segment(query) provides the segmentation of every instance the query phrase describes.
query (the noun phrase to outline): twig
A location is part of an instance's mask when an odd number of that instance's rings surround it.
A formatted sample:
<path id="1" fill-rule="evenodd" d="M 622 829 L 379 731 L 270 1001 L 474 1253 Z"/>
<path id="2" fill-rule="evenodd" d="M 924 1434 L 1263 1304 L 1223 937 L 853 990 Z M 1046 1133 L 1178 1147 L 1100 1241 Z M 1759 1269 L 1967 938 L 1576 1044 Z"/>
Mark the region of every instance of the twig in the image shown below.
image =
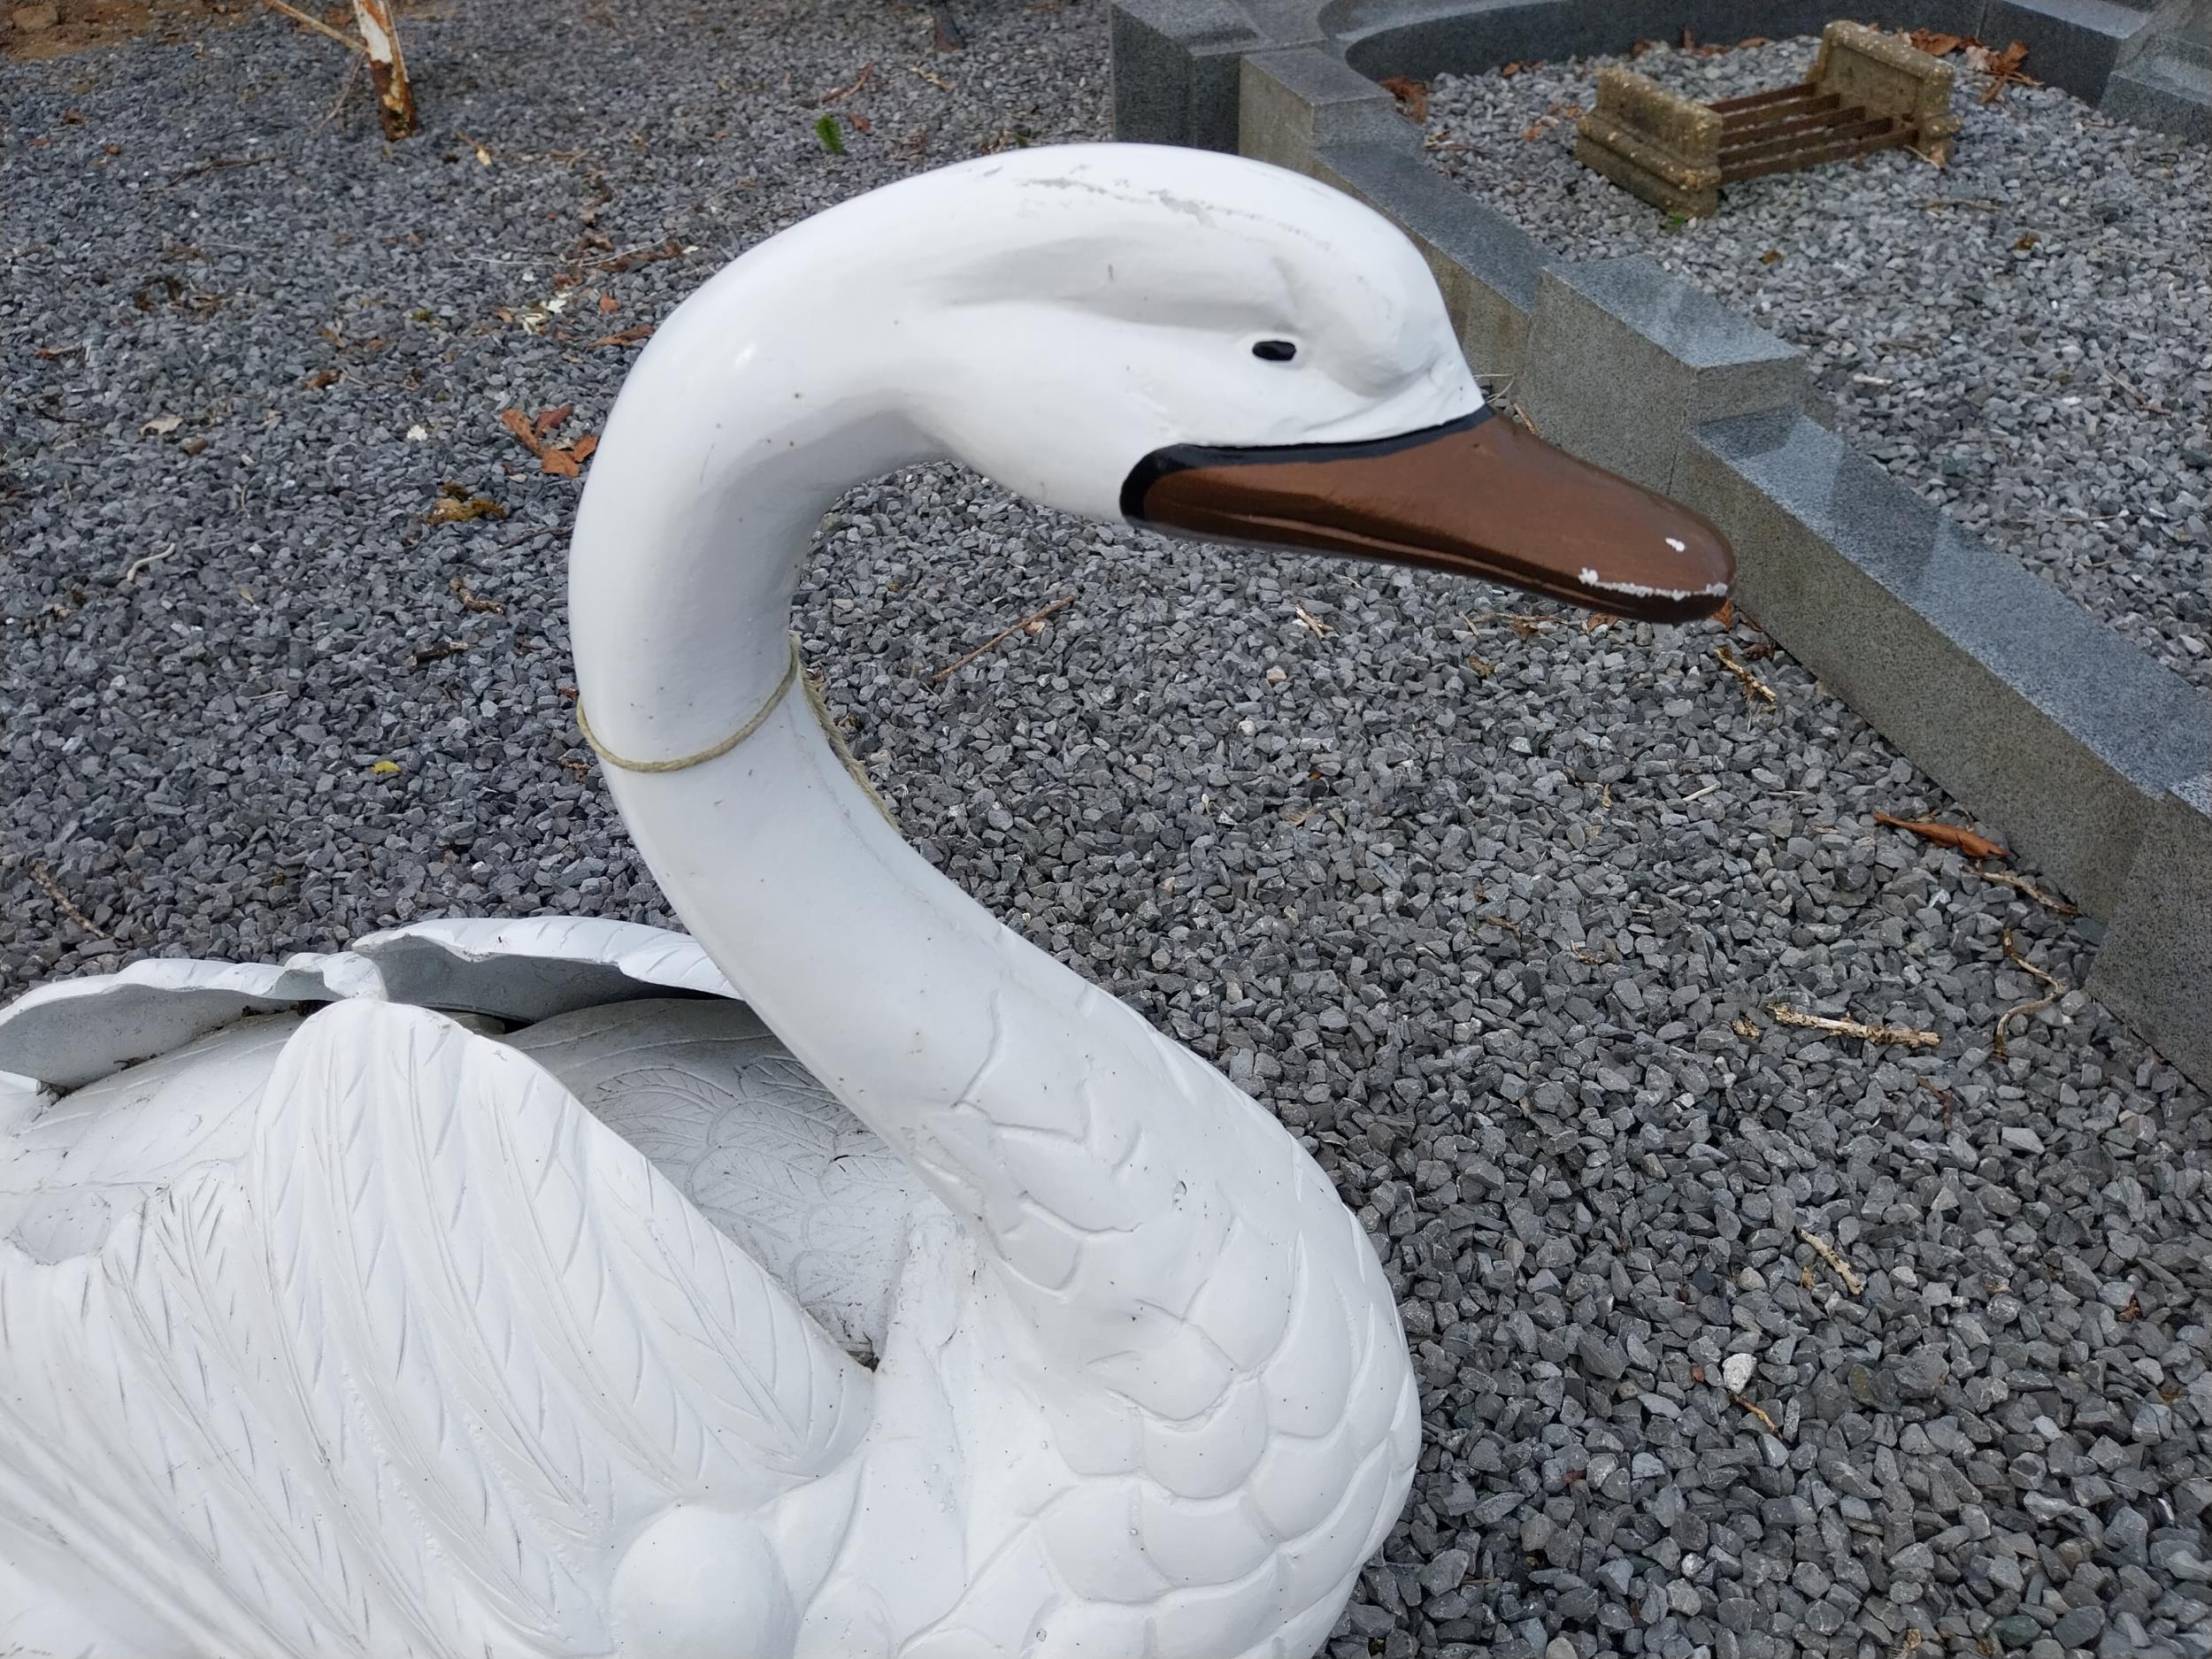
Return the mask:
<path id="1" fill-rule="evenodd" d="M 970 664 L 1017 634 L 1031 628 L 1073 602 L 1078 594 L 1071 592 L 1033 612 L 999 633 L 956 661 L 933 675 L 933 684 L 940 684 L 961 669 Z"/>
<path id="2" fill-rule="evenodd" d="M 2006 204 L 1999 201 L 1974 198 L 1933 198 L 1922 200 L 1918 205 L 1926 211 L 1955 207 L 1990 212 L 2001 211 Z"/>
<path id="3" fill-rule="evenodd" d="M 362 41 L 288 4 L 284 0 L 264 0 L 269 7 L 302 26 L 324 35 L 357 54 L 365 55 L 365 46 Z"/>
<path id="4" fill-rule="evenodd" d="M 30 867 L 35 879 L 65 916 L 81 928 L 99 938 L 114 942 L 114 936 L 92 922 L 72 901 L 58 884 L 47 866 L 42 862 L 34 862 Z"/>
<path id="5" fill-rule="evenodd" d="M 1479 923 L 1494 926 L 1510 933 L 1517 937 L 1523 934 L 1522 926 L 1502 916 L 1482 914 L 1474 918 Z"/>
<path id="6" fill-rule="evenodd" d="M 1313 633 L 1317 639 L 1325 639 L 1333 630 L 1331 626 L 1316 618 L 1308 611 L 1302 603 L 1294 603 L 1294 619 Z"/>
<path id="7" fill-rule="evenodd" d="M 1993 1056 L 2002 1060 L 2008 1054 L 2006 1029 L 2013 1017 L 2038 1012 L 2052 1005 L 2070 989 L 2054 976 L 2030 962 L 2016 946 L 2011 930 L 2008 927 L 2001 934 L 2003 954 L 2024 972 L 2048 988 L 2047 994 L 2041 998 L 2024 1002 L 2006 1010 L 1998 1019 L 1992 1048 Z"/>
<path id="8" fill-rule="evenodd" d="M 908 65 L 908 72 L 944 92 L 950 93 L 954 89 L 950 84 L 940 77 L 918 66 Z"/>
<path id="9" fill-rule="evenodd" d="M 132 585 L 142 571 L 173 556 L 178 549 L 173 544 L 161 552 L 142 557 L 130 563 L 116 580 L 115 585 L 118 588 Z"/>
<path id="10" fill-rule="evenodd" d="M 1732 1391 L 1728 1395 L 1731 1402 L 1753 1415 L 1770 1434 L 1778 1440 L 1783 1438 L 1781 1430 L 1770 1415 L 1758 1405 L 1747 1398 Z"/>
<path id="11" fill-rule="evenodd" d="M 1540 430 L 1521 403 L 1517 401 L 1511 406 L 1511 418 L 1534 435 L 1541 437 Z"/>
<path id="12" fill-rule="evenodd" d="M 1706 797 L 1717 792 L 1720 787 L 1717 781 L 1713 781 L 1690 795 L 1680 798 L 1679 804 L 1691 803 Z"/>
<path id="13" fill-rule="evenodd" d="M 261 165 L 276 159 L 274 156 L 265 155 L 257 157 L 218 158 L 202 163 L 172 173 L 166 180 L 165 188 L 171 187 L 192 178 L 212 172 Z"/>
<path id="14" fill-rule="evenodd" d="M 502 549 L 518 546 L 538 536 L 565 532 L 572 526 L 570 522 L 565 522 L 552 526 L 540 526 L 526 530 L 497 544 L 497 549 Z"/>
<path id="15" fill-rule="evenodd" d="M 365 58 L 357 55 L 349 61 L 348 70 L 336 96 L 327 111 L 311 130 L 311 136 L 335 120 L 343 110 L 359 80 Z"/>
<path id="16" fill-rule="evenodd" d="M 465 580 L 457 575 L 449 580 L 449 589 L 459 597 L 465 610 L 478 613 L 503 614 L 505 606 L 502 602 L 484 598 L 476 594 Z"/>
<path id="17" fill-rule="evenodd" d="M 1894 1044 L 1909 1047 L 1935 1047 L 1940 1043 L 1939 1034 L 1901 1026 L 1872 1025 L 1847 1018 L 1834 1018 L 1805 1013 L 1782 1003 L 1769 1003 L 1766 1010 L 1778 1024 L 1856 1038 L 1872 1044 Z"/>
<path id="18" fill-rule="evenodd" d="M 1801 1227 L 1798 1231 L 1800 1238 L 1813 1248 L 1840 1278 L 1850 1294 L 1856 1296 L 1863 1293 L 1864 1282 L 1828 1241 Z"/>
<path id="19" fill-rule="evenodd" d="M 1747 700 L 1755 697 L 1762 699 L 1770 707 L 1778 703 L 1777 695 L 1751 670 L 1734 657 L 1724 644 L 1715 648 L 1714 656 L 1741 684 Z"/>
<path id="20" fill-rule="evenodd" d="M 814 101 L 817 107 L 826 106 L 841 101 L 856 94 L 864 88 L 874 72 L 875 64 L 872 61 L 864 65 L 856 80 L 848 85 L 818 96 Z"/>
<path id="21" fill-rule="evenodd" d="M 2008 872 L 1985 870 L 1976 866 L 1970 872 L 1985 880 L 2007 886 L 2016 890 L 2059 915 L 2072 917 L 2081 914 L 2077 907 L 2046 892 L 2024 878 Z"/>
<path id="22" fill-rule="evenodd" d="M 1906 1631 L 1893 1655 L 1893 1659 L 1908 1659 L 1919 1649 L 1923 1643 L 1923 1632 L 1915 1625 Z"/>

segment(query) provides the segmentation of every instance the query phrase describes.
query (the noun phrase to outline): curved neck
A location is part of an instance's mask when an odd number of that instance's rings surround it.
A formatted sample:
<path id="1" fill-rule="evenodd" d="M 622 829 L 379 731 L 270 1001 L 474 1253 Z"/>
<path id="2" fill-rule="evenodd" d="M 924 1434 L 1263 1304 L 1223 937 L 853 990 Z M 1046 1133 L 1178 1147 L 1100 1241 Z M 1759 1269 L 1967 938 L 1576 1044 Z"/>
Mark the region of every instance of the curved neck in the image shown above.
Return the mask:
<path id="1" fill-rule="evenodd" d="M 1102 1389 L 1184 1420 L 1224 1396 L 1259 1310 L 1291 1286 L 1335 1285 L 1333 1306 L 1388 1305 L 1366 1246 L 1290 1137 L 1249 1100 L 1119 1002 L 1009 931 L 910 849 L 844 770 L 803 695 L 787 695 L 744 741 L 713 760 L 669 773 L 604 772 L 629 830 L 682 921 L 798 1060 L 909 1162 L 956 1216 L 1056 1366 L 1073 1363 Z M 730 267 L 664 324 L 626 383 L 599 449 L 574 537 L 570 594 L 579 687 L 596 733 L 613 751 L 641 761 L 699 753 L 745 725 L 785 672 L 790 599 L 818 518 L 841 489 L 930 456 L 933 447 L 875 379 L 918 396 L 927 378 L 905 360 L 918 331 L 893 305 L 872 305 L 807 231 Z"/>

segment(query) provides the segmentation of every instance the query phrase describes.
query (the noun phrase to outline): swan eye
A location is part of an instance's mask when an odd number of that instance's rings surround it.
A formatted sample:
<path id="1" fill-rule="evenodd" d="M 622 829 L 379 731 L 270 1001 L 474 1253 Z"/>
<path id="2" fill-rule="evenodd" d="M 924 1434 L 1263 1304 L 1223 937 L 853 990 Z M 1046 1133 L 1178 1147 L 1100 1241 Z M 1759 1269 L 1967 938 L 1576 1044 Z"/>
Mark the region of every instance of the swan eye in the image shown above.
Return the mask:
<path id="1" fill-rule="evenodd" d="M 1252 348 L 1253 354 L 1261 360 L 1278 363 L 1291 361 L 1295 356 L 1297 348 L 1293 342 L 1278 339 L 1258 341 Z"/>

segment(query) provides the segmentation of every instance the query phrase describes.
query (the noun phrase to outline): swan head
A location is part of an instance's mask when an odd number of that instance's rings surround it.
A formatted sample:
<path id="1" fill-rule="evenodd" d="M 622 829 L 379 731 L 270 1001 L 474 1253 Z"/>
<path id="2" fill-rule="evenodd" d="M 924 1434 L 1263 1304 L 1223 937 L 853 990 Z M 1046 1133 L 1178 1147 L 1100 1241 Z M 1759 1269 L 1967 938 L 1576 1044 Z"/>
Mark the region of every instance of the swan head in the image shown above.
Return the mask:
<path id="1" fill-rule="evenodd" d="M 1303 176 L 1242 157 L 1159 146 L 1096 144 L 1033 149 L 962 164 L 859 200 L 909 224 L 877 227 L 900 259 L 880 336 L 905 363 L 909 415 L 941 449 L 1034 501 L 1098 519 L 1130 521 L 1207 541 L 1327 551 L 1491 579 L 1617 614 L 1676 622 L 1717 610 L 1733 576 L 1733 553 L 1714 526 L 1687 509 L 1568 455 L 1484 405 L 1430 270 L 1402 233 L 1350 196 Z"/>

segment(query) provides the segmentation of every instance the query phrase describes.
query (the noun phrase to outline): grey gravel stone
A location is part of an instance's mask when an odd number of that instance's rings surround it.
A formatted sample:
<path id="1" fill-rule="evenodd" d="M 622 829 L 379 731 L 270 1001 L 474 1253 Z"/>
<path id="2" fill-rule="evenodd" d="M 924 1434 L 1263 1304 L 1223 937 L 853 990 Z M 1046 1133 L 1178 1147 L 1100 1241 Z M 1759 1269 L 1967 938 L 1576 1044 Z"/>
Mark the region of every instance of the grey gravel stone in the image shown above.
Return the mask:
<path id="1" fill-rule="evenodd" d="M 1891 1655 L 1910 1627 L 1958 1654 L 2024 1607 L 2093 1599 L 2113 1641 L 2190 1650 L 2207 1595 L 2212 1111 L 2093 1001 L 2065 997 L 1988 1052 L 1998 1012 L 2042 994 L 2002 946 L 2078 986 L 2090 934 L 1870 817 L 1944 810 L 1941 792 L 1784 657 L 1755 661 L 1778 702 L 1754 707 L 1711 657 L 1719 630 L 1597 626 L 1540 602 L 1374 568 L 1182 546 L 1042 513 L 949 465 L 856 488 L 826 523 L 795 617 L 832 707 L 925 856 L 998 916 L 1220 1065 L 1300 1133 L 1376 1239 L 1422 1376 L 1424 1450 L 1410 1501 L 1329 1647 L 1363 1659 L 1537 1653 Z M 671 922 L 589 768 L 566 701 L 560 537 L 577 486 L 535 473 L 496 423 L 499 408 L 576 404 L 575 428 L 597 430 L 630 357 L 594 337 L 661 317 L 729 253 L 869 185 L 999 142 L 1104 134 L 1104 16 L 1097 0 L 966 10 L 968 50 L 929 58 L 926 15 L 885 6 L 548 4 L 518 53 L 511 15 L 472 3 L 406 19 L 429 131 L 385 150 L 360 101 L 320 128 L 342 70 L 320 41 L 255 13 L 200 42 L 0 67 L 10 130 L 0 296 L 0 434 L 9 469 L 0 604 L 0 993 L 162 951 L 264 960 L 426 915 L 549 911 Z M 1934 1050 L 1878 1049 L 1775 1025 L 1769 1002 L 1937 1030 Z M 821 150 L 809 99 L 872 63 L 843 158 Z M 934 672 L 1057 594 L 1078 601 L 938 687 Z M 700 251 L 553 287 L 572 260 L 673 241 Z M 423 523 L 447 480 L 508 507 L 507 519 Z M 265 150 L 280 162 L 165 183 L 175 168 Z M 1854 1297 L 1798 1235 L 1828 1240 L 1865 1280 Z M 1780 1433 L 1727 1397 L 1731 1358 L 1758 1357 L 1743 1389 Z M 538 334 L 501 319 L 570 293 Z M 470 648 L 408 668 L 416 648 L 453 639 Z M 506 609 L 469 611 L 452 580 Z"/>

